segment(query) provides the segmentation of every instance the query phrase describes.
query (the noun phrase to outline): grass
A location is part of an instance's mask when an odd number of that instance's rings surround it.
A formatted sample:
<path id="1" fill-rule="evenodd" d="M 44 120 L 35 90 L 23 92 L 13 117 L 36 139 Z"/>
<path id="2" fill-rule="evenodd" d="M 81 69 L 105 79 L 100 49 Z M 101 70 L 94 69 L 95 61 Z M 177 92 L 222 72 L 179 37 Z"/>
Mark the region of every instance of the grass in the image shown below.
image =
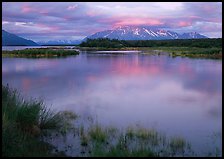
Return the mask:
<path id="1" fill-rule="evenodd" d="M 102 130 L 104 129 L 99 125 L 98 124 L 96 125 L 91 127 L 88 133 L 89 133 L 89 135 L 91 138 L 92 139 L 96 141 L 97 142 L 102 142 L 102 143 L 106 142 L 107 136 L 107 132 L 106 130 Z"/>
<path id="2" fill-rule="evenodd" d="M 30 49 L 19 50 L 7 51 L 2 51 L 2 57 L 17 57 L 34 58 L 49 58 L 60 57 L 64 57 L 72 55 L 76 55 L 80 53 L 74 50 L 68 50 L 57 48 L 58 49 L 46 48 L 32 48 Z"/>
<path id="3" fill-rule="evenodd" d="M 88 129 L 84 129 L 84 125 L 81 125 L 80 130 L 80 145 L 86 149 L 85 155 L 87 154 L 91 157 L 160 157 L 183 156 L 188 155 L 192 152 L 190 147 L 188 143 L 184 139 L 180 137 L 166 138 L 166 136 L 153 129 L 146 129 L 142 127 L 129 127 L 123 131 L 121 131 L 113 127 L 103 127 L 98 124 L 92 124 Z M 75 141 L 78 142 L 79 140 Z M 82 154 L 79 155 L 82 156 Z"/>
<path id="4" fill-rule="evenodd" d="M 189 47 L 153 47 L 151 48 L 141 48 L 141 49 L 150 54 L 154 51 L 156 50 L 158 54 L 161 52 L 168 52 L 170 56 L 175 57 L 179 56 L 184 57 L 197 58 L 201 58 L 218 59 L 222 59 L 222 48 L 216 48 L 218 47 L 211 48 L 207 48 Z"/>
<path id="5" fill-rule="evenodd" d="M 145 149 L 141 149 L 129 151 L 129 150 L 122 148 L 122 146 L 121 145 L 117 145 L 112 147 L 107 151 L 103 150 L 102 147 L 96 147 L 93 151 L 91 155 L 93 157 L 156 157 L 156 154 L 150 150 Z"/>
<path id="6" fill-rule="evenodd" d="M 181 137 L 177 137 L 175 138 L 171 138 L 169 144 L 169 145 L 172 155 L 173 156 L 179 153 L 182 154 L 184 154 L 185 150 L 185 149 L 188 145 L 186 141 L 182 138 Z"/>
<path id="7" fill-rule="evenodd" d="M 41 137 L 46 131 L 55 130 L 57 131 L 62 129 L 65 122 L 66 123 L 67 117 L 62 114 L 64 113 L 55 113 L 46 108 L 42 101 L 38 101 L 34 99 L 29 100 L 24 100 L 17 91 L 12 89 L 8 86 L 2 86 L 2 142 L 2 155 L 6 157 L 39 156 L 53 156 L 58 155 L 50 153 L 50 151 L 54 147 L 40 140 Z M 59 155 L 63 155 L 63 153 Z"/>

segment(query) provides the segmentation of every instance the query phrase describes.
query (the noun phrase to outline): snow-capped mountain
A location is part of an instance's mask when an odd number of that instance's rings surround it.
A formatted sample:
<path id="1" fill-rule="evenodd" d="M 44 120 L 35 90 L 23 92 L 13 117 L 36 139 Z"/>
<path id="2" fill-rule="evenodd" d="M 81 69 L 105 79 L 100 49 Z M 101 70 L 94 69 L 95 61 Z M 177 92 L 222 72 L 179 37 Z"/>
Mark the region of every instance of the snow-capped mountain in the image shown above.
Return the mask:
<path id="1" fill-rule="evenodd" d="M 105 38 L 123 40 L 153 40 L 172 39 L 190 39 L 207 38 L 209 37 L 207 37 L 195 32 L 189 33 L 179 34 L 175 32 L 171 31 L 167 31 L 162 29 L 154 28 L 156 27 L 142 26 L 126 26 L 122 27 L 119 27 L 113 30 L 108 30 L 100 32 L 98 32 L 92 35 L 85 38 L 84 40 L 88 38 L 90 39 Z"/>
<path id="2" fill-rule="evenodd" d="M 39 41 L 38 44 L 41 45 L 76 45 L 81 43 L 81 40 L 51 40 L 49 41 Z"/>
<path id="3" fill-rule="evenodd" d="M 180 38 L 181 39 L 196 39 L 205 38 L 209 38 L 205 36 L 195 32 L 191 32 L 189 33 L 183 33 Z"/>
<path id="4" fill-rule="evenodd" d="M 4 30 L 2 30 L 2 46 L 36 46 L 39 45 L 31 40 L 28 40 L 11 33 L 7 32 Z"/>

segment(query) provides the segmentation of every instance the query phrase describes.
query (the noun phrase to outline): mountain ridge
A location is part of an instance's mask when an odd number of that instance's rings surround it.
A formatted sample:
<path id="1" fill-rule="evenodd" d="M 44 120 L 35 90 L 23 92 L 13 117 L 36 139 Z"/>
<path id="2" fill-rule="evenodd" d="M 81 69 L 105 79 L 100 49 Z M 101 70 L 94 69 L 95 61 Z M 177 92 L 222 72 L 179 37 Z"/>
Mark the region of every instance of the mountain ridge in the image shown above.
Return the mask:
<path id="1" fill-rule="evenodd" d="M 98 32 L 95 33 L 89 36 L 88 36 L 81 40 L 53 40 L 45 41 L 33 42 L 35 41 L 25 39 L 14 34 L 8 32 L 4 30 L 2 30 L 2 46 L 28 46 L 49 45 L 77 45 L 84 41 L 85 41 L 89 38 L 90 39 L 105 38 L 123 40 L 156 40 L 177 39 L 194 39 L 209 38 L 196 32 L 192 32 L 180 34 L 176 32 L 167 30 L 161 29 L 157 27 L 149 26 L 121 26 L 114 29 L 106 30 Z"/>
<path id="2" fill-rule="evenodd" d="M 81 40 L 51 40 L 47 41 L 42 41 L 36 42 L 40 45 L 77 45 L 81 43 L 83 41 Z"/>
<path id="3" fill-rule="evenodd" d="M 96 33 L 86 37 L 87 38 L 84 38 L 85 41 L 88 37 L 90 39 L 105 38 L 122 40 L 156 40 L 175 39 L 190 39 L 209 38 L 196 32 L 191 32 L 187 33 L 179 34 L 173 31 L 166 30 L 148 26 L 122 26 L 124 27 L 119 27 L 114 29 L 102 31 Z"/>
<path id="4" fill-rule="evenodd" d="M 2 46 L 38 46 L 38 44 L 31 40 L 28 40 L 19 36 L 18 36 L 15 34 L 10 33 L 2 29 Z"/>

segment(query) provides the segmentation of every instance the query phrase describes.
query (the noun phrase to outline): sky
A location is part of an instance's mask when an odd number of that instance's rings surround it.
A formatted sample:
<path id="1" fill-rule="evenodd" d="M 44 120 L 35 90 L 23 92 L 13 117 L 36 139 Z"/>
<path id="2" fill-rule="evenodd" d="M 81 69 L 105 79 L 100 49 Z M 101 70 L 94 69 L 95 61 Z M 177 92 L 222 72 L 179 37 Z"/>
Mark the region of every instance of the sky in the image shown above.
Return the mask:
<path id="1" fill-rule="evenodd" d="M 191 32 L 197 32 L 210 38 L 218 38 L 222 37 L 222 2 L 2 2 L 2 29 L 9 32 L 36 42 L 52 40 L 77 40 L 82 39 L 97 32 L 107 30 L 113 29 L 120 26 L 134 25 L 137 26 L 144 25 L 156 27 L 167 30 L 174 31 L 178 33 Z"/>

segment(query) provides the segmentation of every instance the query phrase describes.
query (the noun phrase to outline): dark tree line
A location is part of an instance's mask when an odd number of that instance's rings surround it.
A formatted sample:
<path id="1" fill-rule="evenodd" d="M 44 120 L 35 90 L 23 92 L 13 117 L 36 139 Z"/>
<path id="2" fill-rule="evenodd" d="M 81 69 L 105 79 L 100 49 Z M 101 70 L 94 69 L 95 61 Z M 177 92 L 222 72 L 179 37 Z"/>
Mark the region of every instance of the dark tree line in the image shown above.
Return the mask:
<path id="1" fill-rule="evenodd" d="M 121 40 L 104 38 L 100 38 L 98 39 L 88 39 L 80 44 L 81 47 L 99 47 L 112 48 L 131 47 L 194 47 L 205 48 L 218 47 L 222 47 L 222 38 L 206 39 L 185 39 L 165 40 Z"/>
<path id="2" fill-rule="evenodd" d="M 124 46 L 123 42 L 116 39 L 100 38 L 96 39 L 88 39 L 84 42 L 83 42 L 79 45 L 82 47 L 99 47 L 114 48 L 118 48 L 125 47 L 127 46 Z"/>

